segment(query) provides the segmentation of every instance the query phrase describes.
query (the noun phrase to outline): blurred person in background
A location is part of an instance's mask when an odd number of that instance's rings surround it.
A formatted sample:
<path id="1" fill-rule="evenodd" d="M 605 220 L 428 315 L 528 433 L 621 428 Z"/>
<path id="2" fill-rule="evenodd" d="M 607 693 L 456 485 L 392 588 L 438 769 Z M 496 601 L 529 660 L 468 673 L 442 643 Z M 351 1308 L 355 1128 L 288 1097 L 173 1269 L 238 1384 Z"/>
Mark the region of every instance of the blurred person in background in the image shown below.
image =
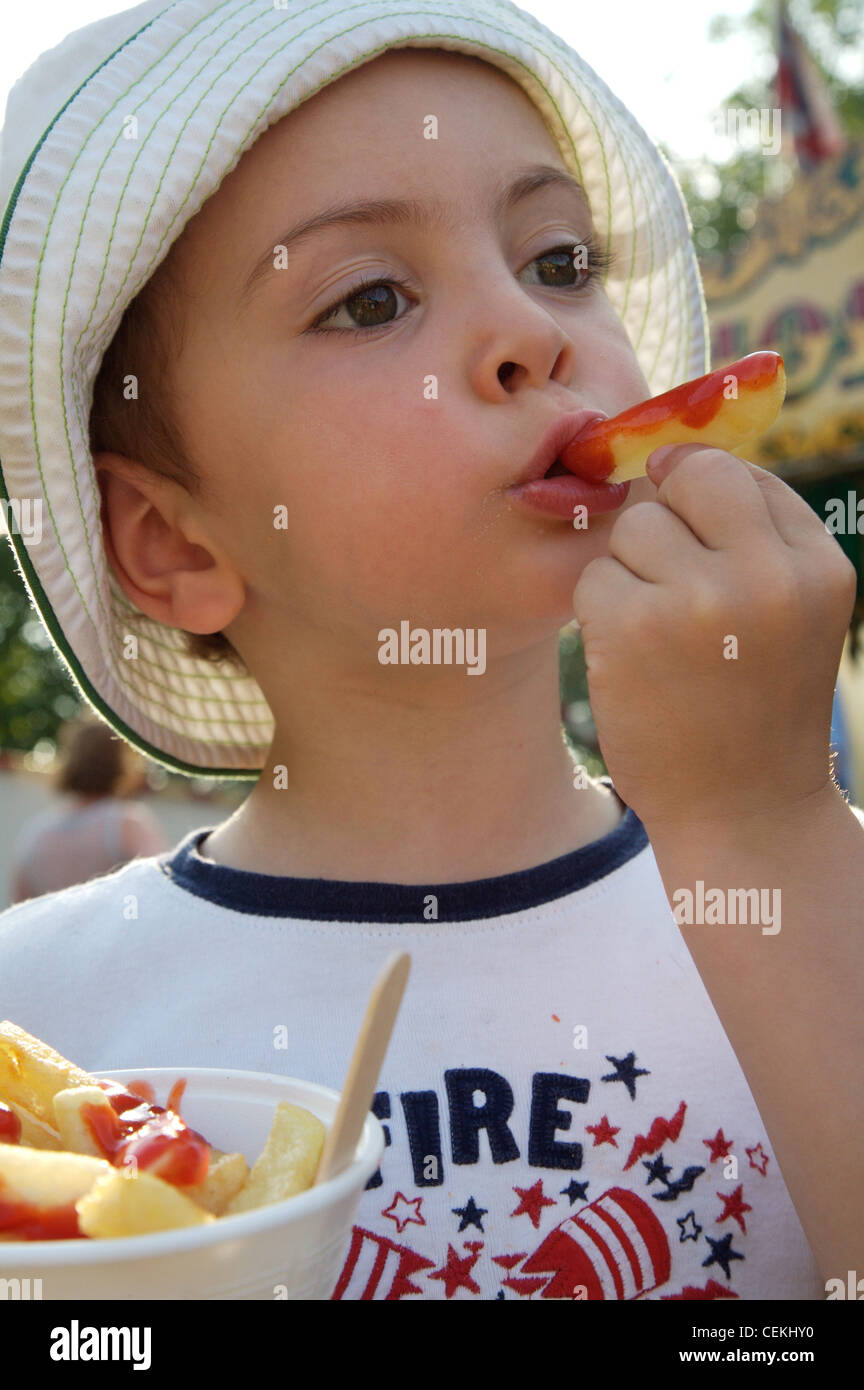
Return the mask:
<path id="1" fill-rule="evenodd" d="M 11 904 L 71 886 L 106 873 L 139 856 L 151 856 L 169 847 L 158 821 L 143 804 L 128 800 L 143 783 L 143 764 L 135 751 L 104 722 L 85 714 L 64 725 L 60 735 L 60 767 L 53 784 L 61 800 L 26 821 L 14 846 L 10 877 Z"/>

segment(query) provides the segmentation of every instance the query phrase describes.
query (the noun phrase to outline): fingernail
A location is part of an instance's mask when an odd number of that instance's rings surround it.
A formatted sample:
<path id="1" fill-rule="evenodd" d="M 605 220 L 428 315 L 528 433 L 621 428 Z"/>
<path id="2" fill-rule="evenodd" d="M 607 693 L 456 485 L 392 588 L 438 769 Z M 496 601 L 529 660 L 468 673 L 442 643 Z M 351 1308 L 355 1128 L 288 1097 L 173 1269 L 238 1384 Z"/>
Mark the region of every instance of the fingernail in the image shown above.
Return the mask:
<path id="1" fill-rule="evenodd" d="M 646 468 L 653 469 L 659 467 L 675 449 L 681 446 L 673 443 L 668 445 L 661 446 L 654 450 L 647 461 Z"/>

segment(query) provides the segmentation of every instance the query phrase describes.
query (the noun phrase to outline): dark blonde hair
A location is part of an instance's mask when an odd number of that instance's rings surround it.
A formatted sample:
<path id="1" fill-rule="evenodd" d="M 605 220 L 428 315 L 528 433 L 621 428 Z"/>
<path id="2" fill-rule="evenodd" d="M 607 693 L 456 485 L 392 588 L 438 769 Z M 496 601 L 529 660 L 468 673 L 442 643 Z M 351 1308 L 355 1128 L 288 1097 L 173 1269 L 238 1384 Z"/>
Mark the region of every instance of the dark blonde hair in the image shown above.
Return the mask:
<path id="1" fill-rule="evenodd" d="M 133 749 L 104 722 L 86 713 L 82 713 L 62 726 L 58 742 L 60 765 L 53 784 L 58 792 L 86 796 L 125 796 L 135 787 L 139 778 L 139 764 Z"/>
<path id="2" fill-rule="evenodd" d="M 176 401 L 169 368 L 182 346 L 182 323 L 177 311 L 182 301 L 182 287 L 170 253 L 130 303 L 104 355 L 94 385 L 89 424 L 90 452 L 111 451 L 142 464 L 145 468 L 182 485 L 193 497 L 201 496 L 202 479 L 192 463 L 176 417 Z M 248 668 L 224 633 L 196 634 L 182 630 L 188 654 L 213 662 L 226 661 L 245 674 Z M 137 399 L 127 399 L 124 392 L 126 378 L 132 375 L 138 382 Z"/>

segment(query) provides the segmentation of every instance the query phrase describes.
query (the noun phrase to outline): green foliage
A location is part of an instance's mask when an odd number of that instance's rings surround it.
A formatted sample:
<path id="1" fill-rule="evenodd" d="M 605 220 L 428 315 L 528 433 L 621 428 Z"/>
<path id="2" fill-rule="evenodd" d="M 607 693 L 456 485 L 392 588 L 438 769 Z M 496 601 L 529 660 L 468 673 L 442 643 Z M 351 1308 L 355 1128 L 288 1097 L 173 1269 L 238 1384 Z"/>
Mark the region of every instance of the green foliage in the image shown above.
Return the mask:
<path id="1" fill-rule="evenodd" d="M 559 690 L 563 719 L 567 742 L 577 761 L 583 764 L 592 776 L 604 775 L 606 770 L 597 742 L 596 731 L 591 714 L 583 644 L 578 629 L 568 627 L 559 634 Z"/>
<path id="2" fill-rule="evenodd" d="M 583 646 L 579 632 L 576 628 L 568 627 L 559 634 L 559 677 L 560 699 L 563 706 L 588 699 L 587 678 Z"/>
<path id="3" fill-rule="evenodd" d="M 64 665 L 59 660 L 24 586 L 10 541 L 5 536 L 0 539 L 0 749 L 28 752 L 41 738 L 55 742 L 60 722 L 73 716 L 81 705 L 80 696 Z"/>

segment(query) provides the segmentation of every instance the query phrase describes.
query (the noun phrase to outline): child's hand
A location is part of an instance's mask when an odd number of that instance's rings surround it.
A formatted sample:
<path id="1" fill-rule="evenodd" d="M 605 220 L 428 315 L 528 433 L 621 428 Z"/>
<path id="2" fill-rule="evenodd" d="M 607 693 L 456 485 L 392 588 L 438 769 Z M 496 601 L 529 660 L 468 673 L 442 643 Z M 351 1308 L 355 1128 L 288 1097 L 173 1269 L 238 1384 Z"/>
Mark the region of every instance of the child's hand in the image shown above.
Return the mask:
<path id="1" fill-rule="evenodd" d="M 647 474 L 658 487 L 656 500 L 636 504 L 622 512 L 610 534 L 609 555 L 589 562 L 573 594 L 574 608 L 584 642 L 591 703 L 602 753 L 617 790 L 652 832 L 782 810 L 830 785 L 829 744 L 833 694 L 844 637 L 855 599 L 856 571 L 808 505 L 777 477 L 726 452 L 697 445 L 677 445 L 652 454 Z"/>

